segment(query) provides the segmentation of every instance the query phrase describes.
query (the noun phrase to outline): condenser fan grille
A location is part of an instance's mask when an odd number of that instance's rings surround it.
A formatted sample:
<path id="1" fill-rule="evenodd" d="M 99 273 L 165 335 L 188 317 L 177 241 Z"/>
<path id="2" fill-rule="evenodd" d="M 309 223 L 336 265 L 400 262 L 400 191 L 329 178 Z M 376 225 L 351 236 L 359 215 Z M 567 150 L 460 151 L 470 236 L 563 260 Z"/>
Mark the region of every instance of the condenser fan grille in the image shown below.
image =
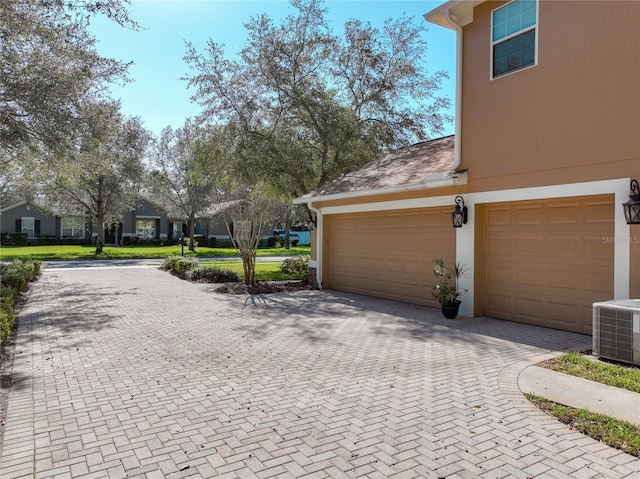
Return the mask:
<path id="1" fill-rule="evenodd" d="M 599 331 L 593 331 L 597 335 L 599 350 L 599 355 L 603 357 L 628 362 L 633 362 L 632 312 L 627 310 L 622 310 L 603 307 L 599 309 Z"/>

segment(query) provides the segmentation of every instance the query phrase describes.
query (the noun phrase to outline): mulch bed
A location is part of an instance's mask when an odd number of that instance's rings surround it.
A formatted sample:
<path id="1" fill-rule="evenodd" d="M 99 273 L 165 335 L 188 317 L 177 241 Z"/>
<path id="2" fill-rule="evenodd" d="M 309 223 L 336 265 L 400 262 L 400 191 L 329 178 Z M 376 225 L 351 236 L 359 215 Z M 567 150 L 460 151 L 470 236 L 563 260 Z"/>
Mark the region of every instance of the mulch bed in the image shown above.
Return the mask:
<path id="1" fill-rule="evenodd" d="M 314 289 L 307 282 L 297 281 L 282 282 L 264 281 L 260 281 L 253 285 L 247 285 L 243 283 L 225 283 L 214 290 L 220 293 L 237 295 L 250 294 L 266 294 L 282 292 L 288 292 Z"/>

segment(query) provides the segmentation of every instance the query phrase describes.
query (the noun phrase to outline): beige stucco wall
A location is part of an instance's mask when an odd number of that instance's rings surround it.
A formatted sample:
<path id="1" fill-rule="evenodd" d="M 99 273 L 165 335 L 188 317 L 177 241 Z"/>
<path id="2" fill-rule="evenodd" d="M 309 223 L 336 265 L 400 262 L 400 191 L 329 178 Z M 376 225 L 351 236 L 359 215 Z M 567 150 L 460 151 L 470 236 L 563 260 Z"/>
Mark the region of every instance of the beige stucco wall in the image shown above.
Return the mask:
<path id="1" fill-rule="evenodd" d="M 490 76 L 490 38 L 491 10 L 507 2 L 486 2 L 475 8 L 473 22 L 464 27 L 462 111 L 462 169 L 469 169 L 469 189 L 477 191 L 612 178 L 640 176 L 640 1 L 540 1 L 539 6 L 538 39 L 538 65 L 492 80 Z"/>

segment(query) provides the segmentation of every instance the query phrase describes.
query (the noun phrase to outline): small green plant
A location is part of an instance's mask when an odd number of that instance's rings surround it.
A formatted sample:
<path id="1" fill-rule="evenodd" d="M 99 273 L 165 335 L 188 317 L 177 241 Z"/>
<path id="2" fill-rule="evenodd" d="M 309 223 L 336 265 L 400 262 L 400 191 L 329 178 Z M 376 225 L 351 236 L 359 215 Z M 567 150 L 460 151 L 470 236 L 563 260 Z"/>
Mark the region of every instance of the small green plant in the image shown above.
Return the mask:
<path id="1" fill-rule="evenodd" d="M 175 256 L 166 259 L 161 266 L 161 269 L 170 271 L 172 275 L 173 274 L 183 279 L 187 278 L 190 272 L 198 266 L 198 263 L 196 259 L 189 257 Z"/>
<path id="2" fill-rule="evenodd" d="M 296 257 L 288 258 L 283 261 L 280 269 L 282 273 L 291 277 L 295 279 L 301 280 L 305 280 L 308 278 L 309 270 L 308 261 L 309 263 L 309 256 L 298 256 Z"/>
<path id="3" fill-rule="evenodd" d="M 182 279 L 186 279 L 196 281 L 213 283 L 224 282 L 236 282 L 240 280 L 238 273 L 215 266 L 207 265 L 200 265 L 196 259 L 188 257 L 177 256 L 168 258 L 161 264 L 161 269 L 166 270 Z"/>
<path id="4" fill-rule="evenodd" d="M 464 270 L 460 262 L 456 263 L 452 266 L 447 266 L 442 259 L 435 259 L 434 274 L 438 279 L 433 286 L 433 295 L 438 301 L 440 305 L 451 304 L 459 301 L 459 296 L 468 291 L 460 288 L 459 281 L 460 277 L 464 274 Z"/>

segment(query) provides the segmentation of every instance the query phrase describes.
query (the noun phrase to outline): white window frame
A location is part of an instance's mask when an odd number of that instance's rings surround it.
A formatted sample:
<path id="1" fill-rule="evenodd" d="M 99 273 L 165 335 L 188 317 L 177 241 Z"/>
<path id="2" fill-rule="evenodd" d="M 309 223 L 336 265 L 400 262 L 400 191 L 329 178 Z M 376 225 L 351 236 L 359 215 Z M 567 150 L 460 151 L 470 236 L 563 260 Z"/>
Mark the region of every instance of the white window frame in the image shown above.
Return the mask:
<path id="1" fill-rule="evenodd" d="M 534 0 L 536 4 L 536 18 L 534 24 L 502 38 L 496 41 L 493 40 L 494 18 L 495 11 L 505 8 L 516 0 L 512 0 L 512 1 L 494 9 L 491 12 L 491 19 L 489 32 L 490 48 L 490 56 L 489 75 L 491 81 L 505 77 L 518 72 L 537 66 L 538 62 L 538 41 L 539 9 L 539 0 Z M 535 29 L 534 37 L 535 47 L 533 64 L 522 67 L 494 77 L 493 69 L 494 51 L 495 46 L 527 32 Z"/>
<path id="2" fill-rule="evenodd" d="M 60 232 L 61 238 L 69 238 L 84 239 L 85 235 L 85 219 L 81 217 L 62 217 L 61 219 Z M 71 229 L 72 235 L 65 235 L 64 232 L 65 229 Z M 65 226 L 65 222 L 73 221 L 72 227 Z"/>
<path id="3" fill-rule="evenodd" d="M 156 219 L 152 218 L 142 218 L 138 217 L 136 220 L 136 236 L 142 239 L 156 239 L 157 230 L 156 229 Z M 138 226 L 140 222 L 146 222 L 153 225 L 152 232 L 153 230 L 153 236 L 147 236 L 143 234 L 140 234 L 141 230 L 144 234 L 145 229 Z"/>
<path id="4" fill-rule="evenodd" d="M 177 239 L 181 237 L 182 237 L 183 231 L 183 223 L 181 222 L 172 222 L 172 231 L 173 239 Z"/>
<path id="5" fill-rule="evenodd" d="M 35 218 L 33 217 L 22 217 L 21 220 L 21 233 L 27 233 L 27 237 L 30 238 L 35 238 Z M 25 222 L 29 220 L 31 224 L 31 228 L 26 228 L 25 226 Z"/>

